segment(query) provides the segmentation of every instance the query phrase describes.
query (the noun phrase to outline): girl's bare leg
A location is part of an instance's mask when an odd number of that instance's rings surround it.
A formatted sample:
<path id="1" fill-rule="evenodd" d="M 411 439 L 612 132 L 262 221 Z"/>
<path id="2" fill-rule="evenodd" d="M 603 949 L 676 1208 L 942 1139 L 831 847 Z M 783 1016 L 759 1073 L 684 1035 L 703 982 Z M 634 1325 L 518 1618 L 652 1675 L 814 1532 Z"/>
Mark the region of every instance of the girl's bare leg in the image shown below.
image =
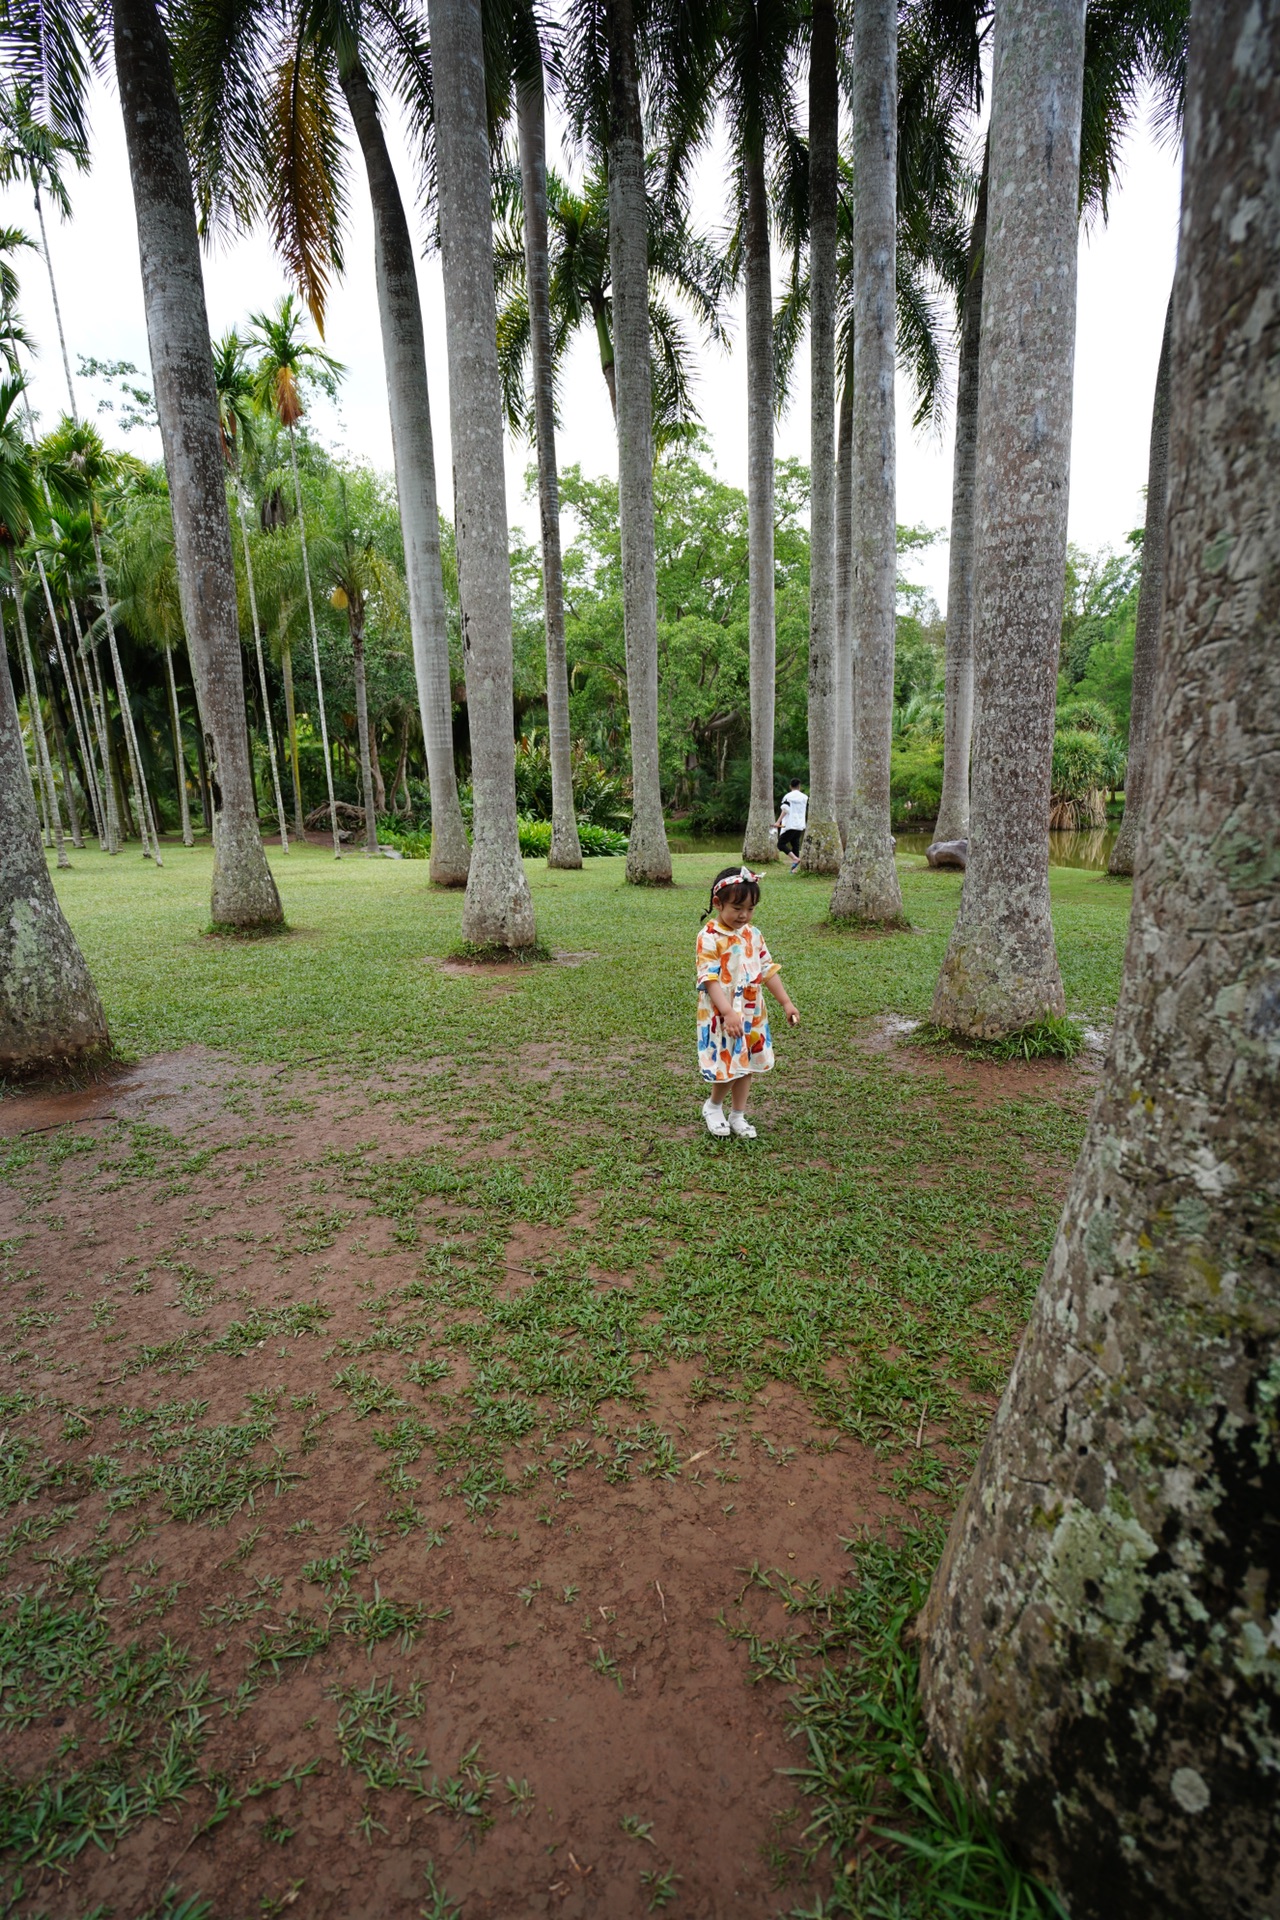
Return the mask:
<path id="1" fill-rule="evenodd" d="M 713 1087 L 710 1096 L 712 1103 L 718 1106 L 723 1104 L 726 1092 L 731 1092 L 731 1104 L 735 1111 L 744 1112 L 747 1106 L 750 1094 L 751 1074 L 744 1074 L 728 1082 L 716 1083 Z"/>

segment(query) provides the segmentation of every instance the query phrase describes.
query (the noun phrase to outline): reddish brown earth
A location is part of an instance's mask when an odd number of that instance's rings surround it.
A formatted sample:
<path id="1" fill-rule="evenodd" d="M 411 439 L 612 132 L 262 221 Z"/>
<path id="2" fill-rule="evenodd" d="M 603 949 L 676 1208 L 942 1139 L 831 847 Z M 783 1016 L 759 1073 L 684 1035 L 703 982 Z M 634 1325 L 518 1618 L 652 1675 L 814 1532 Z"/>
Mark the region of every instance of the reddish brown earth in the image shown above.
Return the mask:
<path id="1" fill-rule="evenodd" d="M 563 1498 L 507 1498 L 489 1518 L 470 1521 L 424 1466 L 415 1497 L 442 1543 L 387 1529 L 386 1455 L 333 1382 L 338 1342 L 370 1332 L 361 1285 L 384 1292 L 419 1273 L 423 1248 L 397 1244 L 388 1221 L 336 1188 L 331 1240 L 311 1247 L 297 1237 L 297 1210 L 316 1207 L 326 1154 L 374 1141 L 399 1155 L 443 1143 L 481 1163 L 496 1149 L 459 1140 L 430 1118 L 393 1111 L 340 1078 L 284 1076 L 195 1051 L 149 1060 L 89 1089 L 19 1096 L 0 1102 L 0 1134 L 36 1146 L 64 1129 L 93 1148 L 0 1188 L 0 1236 L 12 1244 L 6 1309 L 38 1295 L 39 1323 L 5 1359 L 5 1382 L 48 1397 L 29 1425 L 54 1457 L 83 1468 L 108 1434 L 117 1450 L 116 1409 L 200 1398 L 205 1422 L 242 1420 L 248 1394 L 278 1394 L 276 1439 L 296 1477 L 221 1528 L 168 1520 L 155 1501 L 110 1518 L 111 1541 L 133 1543 L 107 1562 L 101 1581 L 117 1639 L 172 1637 L 226 1698 L 246 1673 L 249 1634 L 292 1607 L 320 1609 L 325 1595 L 299 1573 L 303 1561 L 337 1552 L 351 1523 L 367 1525 L 381 1545 L 351 1590 L 448 1610 L 406 1651 L 393 1639 L 366 1651 L 343 1638 L 261 1689 L 239 1717 L 212 1706 L 199 1766 L 243 1786 L 319 1759 L 311 1777 L 245 1803 L 210 1834 L 192 1839 L 211 1802 L 207 1788 L 131 1831 L 111 1855 L 88 1846 L 63 1874 L 29 1878 L 19 1911 L 73 1919 L 102 1902 L 117 1916 L 143 1914 L 171 1882 L 211 1900 L 213 1920 L 283 1912 L 320 1916 L 419 1914 L 429 1862 L 465 1916 L 597 1915 L 624 1920 L 650 1911 L 642 1869 L 677 1874 L 678 1916 L 775 1915 L 801 1897 L 778 1886 L 768 1849 L 801 1837 L 782 1687 L 751 1684 L 747 1656 L 717 1616 L 777 1633 L 783 1612 L 757 1590 L 737 1607 L 752 1563 L 831 1585 L 846 1568 L 840 1541 L 891 1512 L 886 1463 L 844 1439 L 819 1434 L 799 1397 L 772 1389 L 749 1406 L 690 1397 L 691 1373 L 675 1368 L 646 1377 L 647 1417 L 679 1439 L 681 1475 L 611 1482 L 599 1470 L 569 1474 Z M 332 1685 L 421 1681 L 426 1708 L 404 1728 L 442 1778 L 476 1742 L 493 1783 L 490 1829 L 434 1811 L 402 1789 L 377 1794 L 339 1760 Z M 122 1152 L 120 1123 L 141 1121 L 215 1153 L 205 1167 L 152 1176 L 112 1183 L 105 1160 Z M 318 1334 L 266 1341 L 239 1357 L 204 1350 L 242 1312 L 245 1292 L 259 1310 L 319 1298 L 333 1313 Z M 48 1556 L 84 1552 L 105 1510 L 79 1483 L 75 1516 L 48 1540 L 14 1556 L 2 1580 L 6 1594 L 40 1585 Z M 5 1762 L 21 1776 L 48 1758 L 69 1728 L 37 1725 L 8 1739 Z M 507 1245 L 508 1286 L 517 1290 L 555 1237 L 548 1228 L 521 1226 Z M 282 1584 L 246 1622 L 211 1623 L 205 1612 L 274 1578 Z M 310 1453 L 289 1396 L 309 1393 L 328 1417 Z M 137 1353 L 189 1334 L 194 1372 L 181 1357 L 137 1369 Z M 178 1586 L 161 1620 L 130 1595 Z M 66 1408 L 84 1409 L 86 1437 L 65 1438 Z M 507 1776 L 532 1789 L 524 1811 L 509 1804 Z M 625 1836 L 623 1816 L 652 1824 L 650 1841 Z M 184 1310 L 182 1287 L 204 1287 L 202 1311 Z M 448 1387 L 456 1391 L 468 1364 L 453 1348 Z M 384 1831 L 357 1828 L 366 1802 Z M 73 1713 L 69 1730 L 95 1737 L 90 1721 Z M 295 1829 L 283 1843 L 270 1837 L 273 1821 Z M 617 1677 L 592 1669 L 602 1652 Z"/>

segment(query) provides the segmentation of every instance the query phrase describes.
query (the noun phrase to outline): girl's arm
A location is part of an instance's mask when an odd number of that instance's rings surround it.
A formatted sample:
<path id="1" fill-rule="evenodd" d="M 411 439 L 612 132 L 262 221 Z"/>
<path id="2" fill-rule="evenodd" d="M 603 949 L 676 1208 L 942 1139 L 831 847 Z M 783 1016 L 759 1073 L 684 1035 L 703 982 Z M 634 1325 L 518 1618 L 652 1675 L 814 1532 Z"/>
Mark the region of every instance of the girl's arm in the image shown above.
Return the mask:
<path id="1" fill-rule="evenodd" d="M 766 988 L 780 1004 L 784 1011 L 789 1025 L 793 1027 L 800 1025 L 800 1015 L 783 986 L 780 973 L 775 973 L 768 976 L 764 982 Z"/>
<path id="2" fill-rule="evenodd" d="M 723 987 L 718 981 L 712 980 L 707 983 L 706 991 L 713 1007 L 723 1022 L 726 1034 L 732 1038 L 741 1037 L 744 1031 L 744 1018 L 741 1012 L 735 1010 Z"/>

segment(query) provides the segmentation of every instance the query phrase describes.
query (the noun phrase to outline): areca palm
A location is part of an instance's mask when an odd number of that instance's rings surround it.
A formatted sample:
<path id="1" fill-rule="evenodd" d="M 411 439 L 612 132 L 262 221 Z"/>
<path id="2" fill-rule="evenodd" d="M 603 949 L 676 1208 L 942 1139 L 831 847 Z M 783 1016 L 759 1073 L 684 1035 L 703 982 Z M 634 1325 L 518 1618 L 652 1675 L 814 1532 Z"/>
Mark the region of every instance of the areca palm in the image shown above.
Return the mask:
<path id="1" fill-rule="evenodd" d="M 274 315 L 261 312 L 251 316 L 248 346 L 260 352 L 254 383 L 255 396 L 260 406 L 274 415 L 287 434 L 306 597 L 319 718 L 335 857 L 341 857 L 341 852 L 311 575 L 307 547 L 306 527 L 296 449 L 296 428 L 304 413 L 303 385 L 315 384 L 332 393 L 341 370 L 339 363 L 323 350 L 302 338 L 302 313 L 292 295 L 284 295 Z"/>
<path id="2" fill-rule="evenodd" d="M 36 758 L 37 778 L 47 826 L 60 868 L 69 866 L 41 706 L 41 694 L 25 616 L 25 583 L 19 569 L 18 551 L 40 509 L 40 492 L 34 460 L 16 418 L 24 383 L 19 375 L 0 381 L 0 544 L 6 556 L 19 642 L 19 657 L 26 689 Z"/>
<path id="3" fill-rule="evenodd" d="M 267 682 L 252 556 L 249 543 L 242 466 L 245 451 L 252 448 L 255 425 L 254 381 L 246 363 L 244 344 L 233 329 L 214 344 L 213 358 L 221 440 L 231 478 L 241 536 L 251 622 L 271 775 L 282 852 L 288 854 L 289 844 Z M 177 729 L 176 693 L 173 697 L 174 724 Z"/>

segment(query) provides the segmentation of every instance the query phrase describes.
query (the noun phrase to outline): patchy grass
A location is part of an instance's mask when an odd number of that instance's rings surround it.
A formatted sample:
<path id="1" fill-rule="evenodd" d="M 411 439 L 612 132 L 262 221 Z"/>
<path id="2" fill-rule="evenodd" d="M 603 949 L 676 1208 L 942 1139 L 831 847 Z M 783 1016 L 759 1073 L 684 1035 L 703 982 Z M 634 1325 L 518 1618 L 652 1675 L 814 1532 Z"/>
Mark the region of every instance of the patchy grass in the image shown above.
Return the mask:
<path id="1" fill-rule="evenodd" d="M 99 1115 L 0 1142 L 0 1553 L 1 1911 L 80 1915 L 101 1901 L 155 1914 L 344 1913 L 354 1898 L 389 1914 L 517 1911 L 531 1886 L 552 1906 L 606 1882 L 618 1920 L 694 1901 L 763 1914 L 1048 1915 L 1055 1910 L 923 1759 L 912 1653 L 903 1635 L 1002 1384 L 1047 1252 L 1090 1091 L 1071 1067 L 1029 1069 L 1025 1092 L 976 1101 L 917 1054 L 910 1069 L 857 1043 L 876 1018 L 926 1014 L 961 878 L 901 869 L 911 934 L 852 942 L 823 927 L 827 888 L 770 871 L 759 917 L 805 1020 L 755 1101 L 758 1141 L 713 1141 L 700 1129 L 692 1044 L 691 950 L 718 852 L 677 857 L 674 889 L 628 889 L 613 862 L 561 874 L 529 862 L 541 941 L 586 955 L 579 966 L 511 968 L 509 985 L 422 964 L 456 948 L 460 897 L 431 892 L 421 865 L 271 851 L 295 940 L 267 944 L 203 940 L 210 856 L 176 848 L 162 873 L 87 853 L 55 881 L 95 972 L 116 1041 L 136 1056 L 207 1046 L 150 1105 L 105 1092 Z M 1088 873 L 1053 870 L 1055 921 L 1072 1013 L 1109 1016 L 1122 960 L 1128 894 Z M 320 1894 L 357 1857 L 359 1892 Z M 615 1727 L 628 1754 L 624 1777 L 609 1773 Z"/>
<path id="2" fill-rule="evenodd" d="M 925 1047 L 944 1049 L 972 1058 L 999 1061 L 1073 1060 L 1085 1046 L 1085 1036 L 1079 1021 L 1069 1017 L 1050 1016 L 993 1041 L 974 1040 L 959 1034 L 952 1029 L 929 1022 L 920 1023 L 910 1034 L 910 1043 Z"/>

